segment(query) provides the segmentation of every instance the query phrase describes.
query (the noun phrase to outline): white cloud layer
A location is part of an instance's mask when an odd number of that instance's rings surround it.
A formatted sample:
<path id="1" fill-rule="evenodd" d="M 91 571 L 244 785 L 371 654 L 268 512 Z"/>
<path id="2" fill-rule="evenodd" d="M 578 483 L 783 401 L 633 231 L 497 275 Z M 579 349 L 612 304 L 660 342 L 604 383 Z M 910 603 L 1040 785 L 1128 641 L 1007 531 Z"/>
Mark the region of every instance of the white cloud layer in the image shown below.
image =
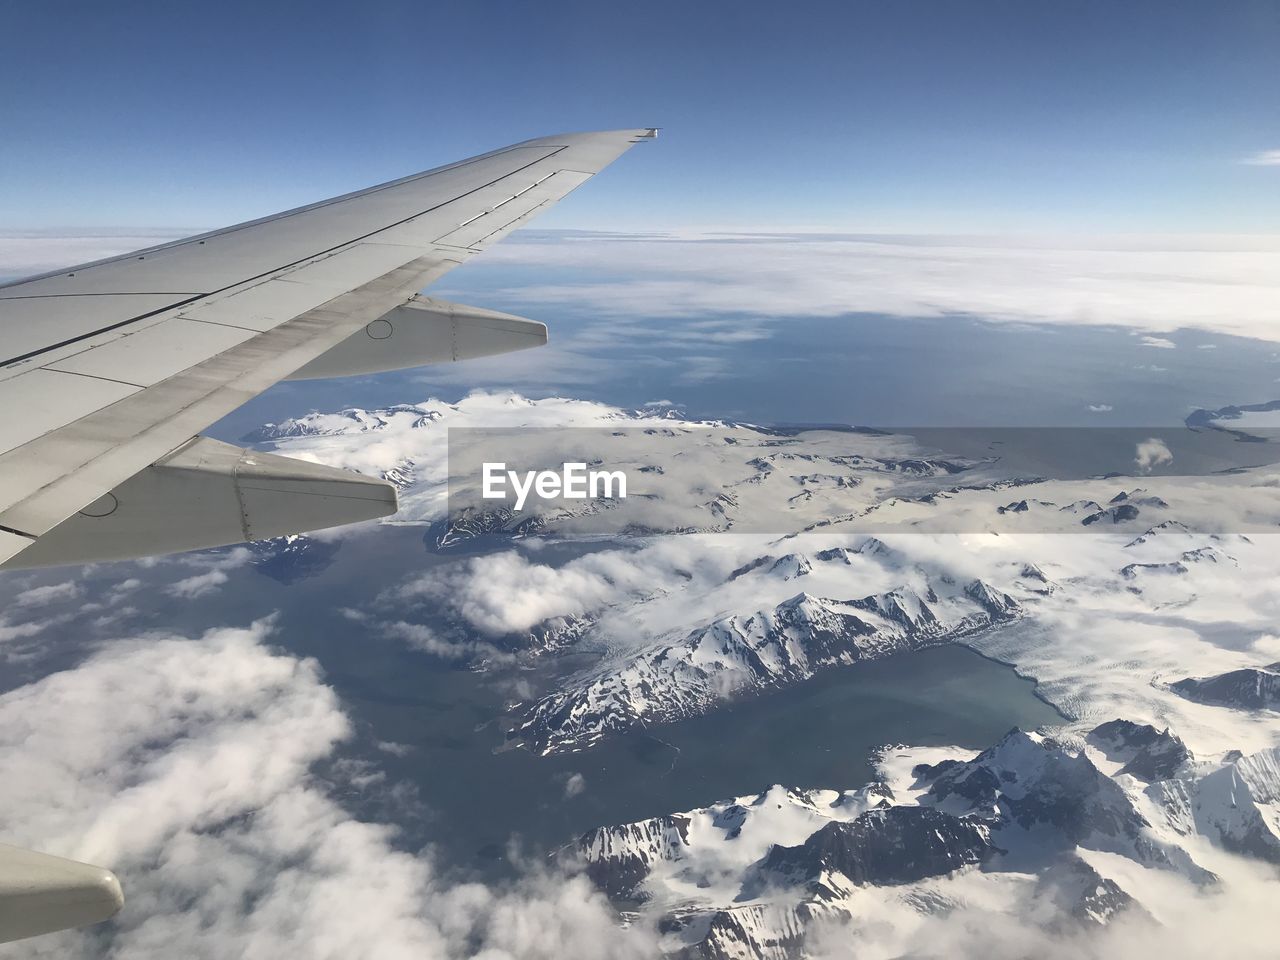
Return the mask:
<path id="1" fill-rule="evenodd" d="M 486 263 L 556 268 L 582 274 L 582 280 L 525 284 L 493 294 L 512 303 L 570 302 L 606 317 L 700 317 L 724 312 L 762 318 L 873 313 L 910 317 L 965 314 L 997 321 L 1087 325 L 1112 325 L 1155 333 L 1187 328 L 1276 340 L 1280 335 L 1280 237 L 1152 236 L 1063 239 L 902 236 L 894 237 L 693 234 L 661 238 L 583 238 L 530 242 L 517 236 L 486 253 Z"/>
<path id="2" fill-rule="evenodd" d="M 662 236 L 518 234 L 484 254 L 486 265 L 542 266 L 575 273 L 573 281 L 547 281 L 492 291 L 493 299 L 524 304 L 570 302 L 608 319 L 674 317 L 698 319 L 665 335 L 685 346 L 763 339 L 770 318 L 872 313 L 909 317 L 967 314 L 996 321 L 1118 326 L 1155 333 L 1190 328 L 1280 341 L 1280 235 L 1103 235 L 1088 237 L 690 233 Z M 157 230 L 0 234 L 0 277 L 26 275 L 150 246 L 191 231 Z M 1257 165 L 1280 165 L 1280 151 L 1264 151 L 1245 161 Z M 705 379 L 716 374 L 706 368 L 691 375 Z M 725 312 L 736 315 L 731 324 L 715 317 Z"/>
<path id="3" fill-rule="evenodd" d="M 611 909 L 585 880 L 535 871 L 510 889 L 445 882 L 428 856 L 395 850 L 391 826 L 356 821 L 332 799 L 310 769 L 350 733 L 350 723 L 313 662 L 268 650 L 269 622 L 242 629 L 217 629 L 198 639 L 155 637 L 109 644 L 80 665 L 0 697 L 0 779 L 5 783 L 5 840 L 114 867 L 121 877 L 129 900 L 117 920 L 104 927 L 28 941 L 7 949 L 28 957 L 187 958 L 367 958 L 415 960 L 649 956 L 652 944 L 642 927 L 620 932 Z"/>
<path id="4" fill-rule="evenodd" d="M 153 246 L 202 231 L 174 229 L 128 229 L 117 231 L 90 230 L 80 231 L 21 231 L 0 233 L 0 278 L 25 276 L 51 271 L 69 265 L 86 263 Z"/>

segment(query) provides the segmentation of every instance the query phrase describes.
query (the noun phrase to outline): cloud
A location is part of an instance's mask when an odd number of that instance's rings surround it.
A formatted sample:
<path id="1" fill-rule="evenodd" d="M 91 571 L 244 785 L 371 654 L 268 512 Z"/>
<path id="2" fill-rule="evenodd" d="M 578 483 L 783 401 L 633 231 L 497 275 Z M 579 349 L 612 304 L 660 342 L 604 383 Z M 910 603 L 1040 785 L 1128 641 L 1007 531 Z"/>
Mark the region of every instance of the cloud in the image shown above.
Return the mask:
<path id="1" fill-rule="evenodd" d="M 573 773 L 566 778 L 564 789 L 564 796 L 566 800 L 580 795 L 586 790 L 586 784 L 585 777 L 580 773 Z"/>
<path id="2" fill-rule="evenodd" d="M 26 639 L 37 635 L 44 631 L 50 624 L 45 621 L 28 621 L 14 624 L 6 620 L 0 620 L 0 644 L 16 639 Z"/>
<path id="3" fill-rule="evenodd" d="M 13 601 L 16 606 L 25 608 L 45 606 L 49 604 L 77 599 L 82 593 L 82 589 L 76 581 L 66 581 L 61 583 L 39 586 L 28 589 L 19 594 Z"/>
<path id="4" fill-rule="evenodd" d="M 1158 438 L 1149 438 L 1136 444 L 1134 461 L 1140 471 L 1145 473 L 1157 466 L 1167 465 L 1172 462 L 1173 456 L 1166 443 Z"/>
<path id="5" fill-rule="evenodd" d="M 727 538 L 688 536 L 655 540 L 638 549 L 622 548 L 593 552 L 556 566 L 539 563 L 514 550 L 477 557 L 438 568 L 405 583 L 390 594 L 393 599 L 428 600 L 433 609 L 444 609 L 487 637 L 519 635 L 550 619 L 592 616 L 620 600 L 660 593 L 669 586 L 686 584 L 691 576 L 719 578 L 731 571 L 743 555 L 758 547 L 761 539 L 744 534 Z"/>
<path id="6" fill-rule="evenodd" d="M 182 599 L 195 599 L 213 594 L 229 580 L 228 572 L 248 564 L 254 555 L 246 548 L 238 547 L 225 551 L 208 551 L 179 556 L 175 560 L 176 564 L 184 566 L 202 568 L 203 572 L 179 580 L 165 587 L 166 593 Z M 128 580 L 116 586 L 116 591 L 132 589 L 128 584 L 136 584 L 137 580 Z"/>
<path id="7" fill-rule="evenodd" d="M 1272 236 L 1005 237 L 691 232 L 666 235 L 567 235 L 544 231 L 519 233 L 485 253 L 484 264 L 539 267 L 543 281 L 493 289 L 487 296 L 514 306 L 571 304 L 576 310 L 592 310 L 604 320 L 598 335 L 610 341 L 723 345 L 775 336 L 777 318 L 868 313 L 896 317 L 976 316 L 999 322 L 1116 326 L 1149 332 L 1189 328 L 1276 340 L 1274 317 L 1280 312 L 1280 239 Z M 601 373 L 586 340 L 575 338 L 572 350 L 553 342 L 534 365 L 517 355 L 471 362 L 462 371 L 439 366 L 429 375 L 432 383 L 475 383 L 477 378 L 500 378 L 513 385 L 551 377 L 566 383 L 598 383 Z M 156 243 L 156 236 L 0 236 L 0 274 L 21 274 Z M 654 325 L 653 319 L 694 317 L 706 326 Z"/>
<path id="8" fill-rule="evenodd" d="M 160 228 L 156 229 L 53 231 L 0 231 L 0 277 L 19 277 L 51 271 L 69 265 L 90 262 L 148 247 L 201 232 L 197 229 Z"/>
<path id="9" fill-rule="evenodd" d="M 1110 404 L 1100 403 L 1098 404 L 1088 404 L 1088 410 L 1092 412 L 1101 413 L 1112 412 L 1114 408 Z"/>
<path id="10" fill-rule="evenodd" d="M 127 578 L 112 585 L 108 593 L 107 602 L 113 604 L 121 601 L 126 596 L 142 586 L 142 579 L 136 578 Z"/>
<path id="11" fill-rule="evenodd" d="M 714 355 L 687 355 L 682 358 L 685 368 L 677 378 L 677 382 L 688 384 L 698 384 L 728 378 L 732 373 L 732 365 L 728 358 Z"/>
<path id="12" fill-rule="evenodd" d="M 998 322 L 1115 326 L 1155 334 L 1185 327 L 1276 340 L 1274 317 L 1280 310 L 1280 237 L 1109 236 L 1070 238 L 689 233 L 656 238 L 525 236 L 519 234 L 486 253 L 486 264 L 537 267 L 546 280 L 491 290 L 490 297 L 513 305 L 572 304 L 575 309 L 590 309 L 608 323 L 601 336 L 632 337 L 635 331 L 617 325 L 636 317 L 650 336 L 667 332 L 671 326 L 651 323 L 662 318 L 713 320 L 724 314 L 751 317 L 770 324 L 781 318 L 869 313 L 895 317 L 975 316 Z M 733 328 L 699 331 L 712 338 Z"/>
<path id="13" fill-rule="evenodd" d="M 176 597 L 187 599 L 193 599 L 211 594 L 228 581 L 228 575 L 222 569 L 214 569 L 204 573 L 185 578 L 170 585 L 166 588 L 167 592 Z"/>
<path id="14" fill-rule="evenodd" d="M 451 640 L 441 636 L 439 632 L 424 624 L 398 620 L 385 622 L 373 621 L 386 635 L 405 641 L 411 647 L 422 652 L 448 659 L 466 659 L 482 657 L 491 661 L 509 659 L 509 655 L 490 644 L 472 640 Z"/>
<path id="15" fill-rule="evenodd" d="M 1262 151 L 1248 156 L 1240 161 L 1242 164 L 1254 166 L 1280 166 L 1280 149 Z"/>
<path id="16" fill-rule="evenodd" d="M 532 563 L 516 550 L 478 557 L 433 571 L 406 584 L 397 591 L 399 598 L 421 598 L 444 605 L 473 628 L 490 637 L 522 633 L 550 617 L 579 615 L 589 612 L 614 596 L 619 584 L 607 577 L 602 567 L 603 561 L 595 555 L 579 558 L 558 568 Z M 617 564 L 617 573 L 626 580 L 633 580 L 638 573 L 632 565 L 622 561 Z"/>
<path id="17" fill-rule="evenodd" d="M 119 960 L 316 957 L 515 960 L 588 955 L 618 960 L 651 956 L 657 951 L 644 924 L 621 930 L 612 909 L 585 879 L 535 869 L 507 887 L 455 882 L 440 873 L 430 857 L 395 849 L 393 827 L 352 819 L 311 771 L 351 733 L 351 725 L 315 663 L 268 650 L 271 623 L 262 620 L 245 629 L 219 628 L 194 639 L 171 636 L 113 643 L 77 666 L 0 696 L 0 773 L 5 789 L 6 840 L 114 867 L 126 888 L 127 906 L 112 924 L 23 943 L 27 956 Z"/>
<path id="18" fill-rule="evenodd" d="M 922 911 L 903 898 L 868 899 L 856 929 L 834 923 L 818 931 L 805 946 L 815 960 L 843 960 L 850 957 L 946 957 L 955 960 L 1021 960 L 1032 955 L 1049 960 L 1128 960 L 1135 957 L 1158 957 L 1164 960 L 1197 960 L 1205 956 L 1228 956 L 1242 960 L 1263 960 L 1274 954 L 1265 904 L 1275 890 L 1264 882 L 1226 896 L 1207 894 L 1148 871 L 1135 880 L 1149 893 L 1157 891 L 1163 908 L 1154 924 L 1140 914 L 1117 917 L 1101 929 L 1082 923 L 1072 926 L 1059 923 L 1052 934 L 1030 920 L 1047 915 L 1045 901 L 1016 884 L 981 892 L 962 877 L 939 885 L 938 900 L 948 903 L 947 909 Z"/>
<path id="19" fill-rule="evenodd" d="M 1141 341 L 1143 346 L 1165 349 L 1176 349 L 1176 343 L 1166 338 L 1151 336 L 1142 336 Z"/>

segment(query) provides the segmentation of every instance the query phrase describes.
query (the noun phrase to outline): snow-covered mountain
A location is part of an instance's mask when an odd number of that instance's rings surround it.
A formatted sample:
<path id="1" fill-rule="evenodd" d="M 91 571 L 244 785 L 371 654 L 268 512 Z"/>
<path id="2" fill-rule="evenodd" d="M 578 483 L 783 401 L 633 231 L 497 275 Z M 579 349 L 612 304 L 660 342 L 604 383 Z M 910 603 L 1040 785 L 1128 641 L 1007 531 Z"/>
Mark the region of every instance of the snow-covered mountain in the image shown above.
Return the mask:
<path id="1" fill-rule="evenodd" d="M 1280 710 L 1280 661 L 1263 667 L 1247 667 L 1208 677 L 1184 679 L 1170 684 L 1171 689 L 1185 697 L 1196 702 L 1236 707 L 1247 710 L 1269 709 Z"/>
<path id="2" fill-rule="evenodd" d="M 1227 890 L 1250 872 L 1249 861 L 1275 865 L 1280 823 L 1275 814 L 1280 750 L 1201 763 L 1181 749 L 1177 763 L 1163 765 L 1150 780 L 1114 766 L 1145 751 L 1168 752 L 1171 736 L 1148 726 L 1121 720 L 1101 725 L 1080 742 L 1070 744 L 1015 730 L 977 756 L 943 749 L 890 748 L 880 760 L 880 779 L 856 790 L 798 790 L 780 786 L 701 809 L 590 831 L 571 850 L 592 880 L 616 900 L 661 913 L 670 951 L 688 957 L 773 958 L 807 956 L 814 940 L 856 942 L 858 927 L 889 908 L 930 917 L 989 910 L 1016 917 L 1052 936 L 1076 934 L 1120 921 L 1157 925 L 1175 922 L 1147 879 L 1157 875 L 1190 895 Z"/>
<path id="3" fill-rule="evenodd" d="M 1243 727 L 1208 708 L 1215 692 L 1230 684 L 1245 711 L 1265 703 L 1280 645 L 1266 639 L 1272 618 L 1267 584 L 1280 568 L 1269 538 L 1241 533 L 1280 525 L 1280 478 L 1266 467 L 1207 477 L 1093 477 L 1075 481 L 1011 476 L 999 459 L 969 460 L 925 447 L 910 437 L 857 430 L 770 430 L 562 399 L 536 400 L 499 393 L 298 418 L 259 434 L 282 452 L 383 475 L 402 487 L 400 521 L 430 524 L 432 543 L 443 550 L 462 540 L 489 540 L 490 553 L 424 577 L 400 594 L 429 606 L 434 630 L 443 618 L 502 646 L 599 652 L 596 663 L 518 717 L 518 736 L 539 751 L 576 749 L 615 731 L 689 716 L 738 697 L 802 680 L 827 667 L 958 639 L 1038 680 L 1040 693 L 1072 720 L 1097 722 L 1141 708 L 1135 719 L 1174 727 L 1202 747 L 1255 750 L 1269 744 L 1271 719 Z M 665 481 L 653 494 L 574 511 L 447 514 L 449 435 L 461 427 L 499 428 L 505 437 L 588 445 L 610 464 Z M 581 535 L 603 538 L 595 521 L 614 514 L 612 533 L 675 530 L 691 534 L 669 539 L 628 536 L 628 547 L 557 565 L 541 562 L 535 543 L 513 555 L 493 552 L 504 546 Z M 724 539 L 692 532 L 756 530 Z M 958 533 L 923 535 L 939 522 Z M 1233 674 L 1215 685 L 1196 679 Z"/>
<path id="4" fill-rule="evenodd" d="M 999 589 L 978 578 L 963 584 L 946 575 L 930 576 L 921 570 L 905 571 L 900 586 L 865 596 L 830 597 L 828 585 L 857 586 L 858 578 L 848 576 L 856 561 L 863 568 L 893 556 L 884 543 L 871 537 L 856 551 L 837 547 L 808 554 L 765 555 L 728 575 L 723 592 L 756 601 L 782 591 L 791 595 L 744 612 L 720 616 L 681 635 L 662 638 L 639 653 L 606 663 L 535 703 L 511 735 L 539 753 L 575 751 L 589 747 L 607 735 L 697 715 L 725 702 L 807 679 L 824 668 L 878 658 L 956 639 L 1020 615 L 1023 605 L 1005 589 L 1032 596 L 1019 578 Z"/>
<path id="5" fill-rule="evenodd" d="M 481 394 L 453 405 L 431 403 L 307 418 L 272 429 L 279 450 L 382 475 L 402 486 L 403 520 L 424 523 L 439 550 L 466 540 L 489 548 L 413 576 L 381 597 L 369 614 L 412 626 L 419 617 L 453 649 L 500 648 L 518 658 L 572 653 L 585 667 L 513 709 L 511 737 L 540 754 L 585 750 L 614 733 L 671 722 L 808 679 L 824 669 L 959 641 L 1037 681 L 1037 693 L 1062 714 L 1062 724 L 1032 733 L 1014 732 L 984 752 L 897 747 L 880 758 L 881 780 L 856 789 L 806 790 L 776 786 L 760 794 L 590 832 L 574 849 L 588 875 L 639 923 L 656 917 L 673 953 L 710 958 L 844 955 L 874 925 L 882 957 L 949 955 L 929 937 L 937 917 L 969 917 L 947 933 L 1003 924 L 1047 932 L 1069 944 L 1084 931 L 1134 931 L 1120 957 L 1178 927 L 1182 911 L 1220 923 L 1217 950 L 1240 921 L 1230 910 L 1280 886 L 1280 750 L 1275 584 L 1280 577 L 1280 551 L 1266 531 L 1280 528 L 1280 476 L 1265 467 L 1209 477 L 1093 477 L 1075 481 L 1011 476 L 999 461 L 957 458 L 902 437 L 850 431 L 770 431 L 742 425 L 708 425 L 570 401 Z M 446 514 L 445 428 L 470 425 L 607 428 L 614 462 L 670 483 L 616 511 L 611 534 L 678 530 L 686 536 L 607 539 L 586 512 Z M 581 555 L 544 549 L 550 541 L 581 534 L 595 538 Z M 666 446 L 622 443 L 634 427 Z"/>
<path id="6" fill-rule="evenodd" d="M 929 532 L 1132 532 L 1167 522 L 1206 532 L 1266 531 L 1280 513 L 1280 490 L 1266 471 L 1242 470 L 1206 477 L 1144 477 L 1142 488 L 1126 488 L 1119 474 L 1068 480 L 1018 475 L 999 456 L 965 457 L 927 446 L 908 435 L 847 428 L 777 430 L 739 423 L 687 420 L 668 412 L 630 411 L 602 404 L 559 398 L 531 400 L 512 393 L 476 393 L 452 404 L 434 400 L 379 409 L 318 413 L 262 427 L 245 438 L 285 454 L 392 479 L 401 489 L 401 510 L 393 522 L 435 524 L 442 547 L 478 537 L 492 538 L 528 536 L 531 518 L 541 535 L 637 535 L 722 531 L 786 534 L 836 530 L 849 533 Z M 541 468 L 580 460 L 627 473 L 629 496 L 606 502 L 557 499 L 527 504 L 519 518 L 504 514 L 479 497 L 482 463 L 497 460 Z"/>
<path id="7" fill-rule="evenodd" d="M 332 565 L 341 547 L 341 539 L 320 539 L 303 535 L 290 535 L 283 537 L 249 543 L 248 548 L 253 557 L 251 564 L 256 571 L 283 584 L 291 584 L 317 575 Z"/>

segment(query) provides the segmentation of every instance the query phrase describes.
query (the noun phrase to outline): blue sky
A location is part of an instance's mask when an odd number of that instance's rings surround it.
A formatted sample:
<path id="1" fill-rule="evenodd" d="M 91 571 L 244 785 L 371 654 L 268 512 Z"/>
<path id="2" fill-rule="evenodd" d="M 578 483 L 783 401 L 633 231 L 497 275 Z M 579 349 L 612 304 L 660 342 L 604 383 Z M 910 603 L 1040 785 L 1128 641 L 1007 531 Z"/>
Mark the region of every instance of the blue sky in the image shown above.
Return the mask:
<path id="1" fill-rule="evenodd" d="M 0 41 L 0 131 L 0 229 L 214 227 L 283 209 L 552 131 L 660 124 L 664 136 L 541 221 L 538 226 L 634 229 L 714 226 L 955 232 L 1274 231 L 1280 221 L 1280 166 L 1240 162 L 1280 146 L 1280 6 L 1274 3 L 936 2 L 851 3 L 661 2 L 432 3 L 379 0 L 357 3 L 7 3 Z"/>

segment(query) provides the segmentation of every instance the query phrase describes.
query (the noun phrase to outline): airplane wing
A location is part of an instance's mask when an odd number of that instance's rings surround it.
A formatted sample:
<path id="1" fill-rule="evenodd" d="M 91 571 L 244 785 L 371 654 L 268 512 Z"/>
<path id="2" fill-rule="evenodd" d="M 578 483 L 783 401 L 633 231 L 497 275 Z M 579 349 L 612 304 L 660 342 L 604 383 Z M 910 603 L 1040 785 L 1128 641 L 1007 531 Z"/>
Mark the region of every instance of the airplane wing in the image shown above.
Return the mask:
<path id="1" fill-rule="evenodd" d="M 327 527 L 395 512 L 395 488 L 381 480 L 246 450 L 199 436 L 201 430 L 283 378 L 354 374 L 503 352 L 546 342 L 545 326 L 522 318 L 421 297 L 418 292 L 560 200 L 655 129 L 560 135 L 532 140 L 375 187 L 204 235 L 0 286 L 0 498 L 0 563 L 20 567 L 112 559 L 212 546 Z"/>
<path id="2" fill-rule="evenodd" d="M 535 321 L 424 297 L 417 292 L 560 200 L 637 142 L 654 137 L 652 128 L 540 138 L 286 213 L 122 256 L 0 286 L 0 564 L 12 568 L 142 556 L 277 536 L 387 515 L 396 511 L 395 486 L 382 480 L 240 448 L 200 436 L 200 431 L 281 379 L 348 375 L 500 353 L 546 343 L 546 327 Z M 104 920 L 124 903 L 118 881 L 106 869 L 0 844 L 0 942 Z"/>

